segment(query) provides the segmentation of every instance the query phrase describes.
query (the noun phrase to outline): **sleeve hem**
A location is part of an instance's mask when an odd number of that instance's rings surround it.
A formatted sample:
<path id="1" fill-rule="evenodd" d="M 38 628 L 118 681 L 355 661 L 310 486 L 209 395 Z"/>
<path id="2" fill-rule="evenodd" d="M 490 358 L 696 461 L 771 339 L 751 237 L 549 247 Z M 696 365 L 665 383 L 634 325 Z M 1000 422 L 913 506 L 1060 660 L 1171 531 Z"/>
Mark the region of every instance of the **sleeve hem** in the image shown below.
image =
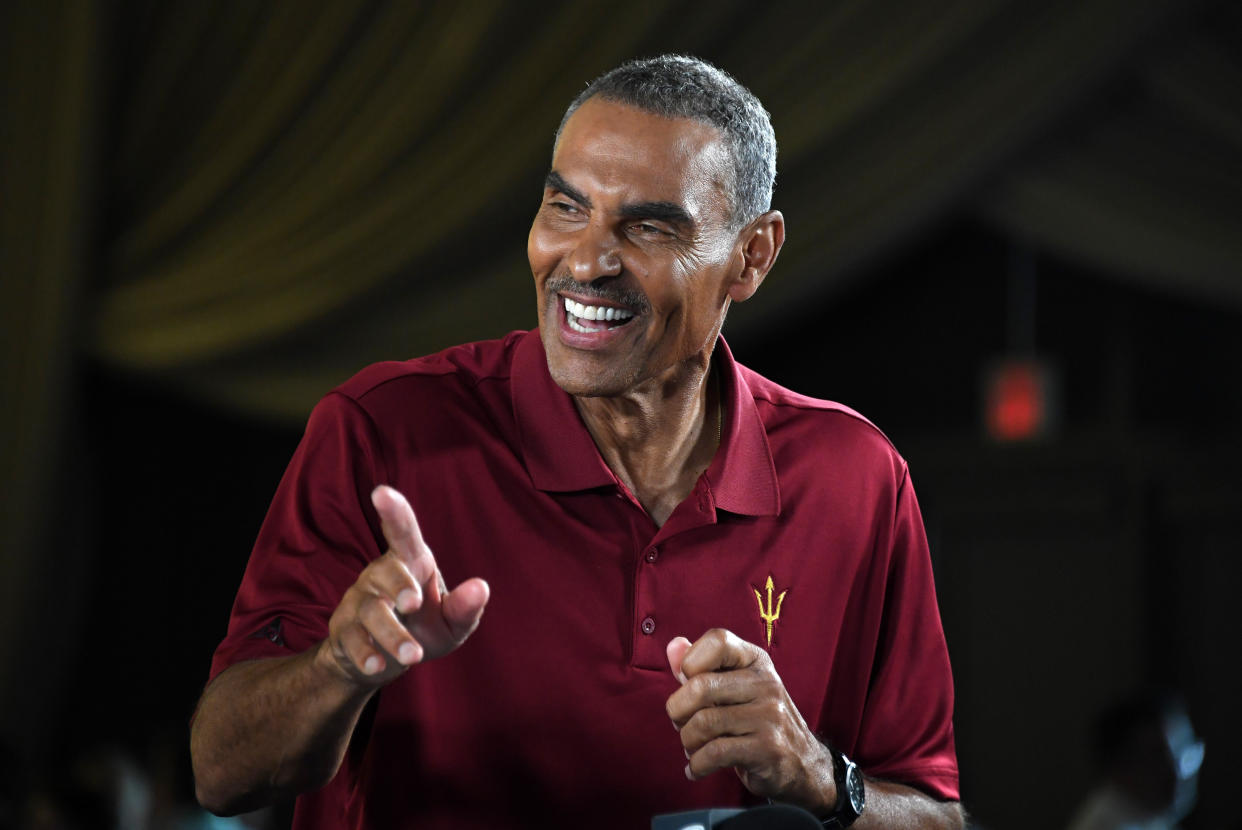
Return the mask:
<path id="1" fill-rule="evenodd" d="M 898 768 L 881 768 L 874 770 L 864 770 L 865 775 L 881 780 L 913 787 L 939 800 L 960 801 L 960 791 L 958 770 L 951 766 L 933 766 L 904 767 Z"/>

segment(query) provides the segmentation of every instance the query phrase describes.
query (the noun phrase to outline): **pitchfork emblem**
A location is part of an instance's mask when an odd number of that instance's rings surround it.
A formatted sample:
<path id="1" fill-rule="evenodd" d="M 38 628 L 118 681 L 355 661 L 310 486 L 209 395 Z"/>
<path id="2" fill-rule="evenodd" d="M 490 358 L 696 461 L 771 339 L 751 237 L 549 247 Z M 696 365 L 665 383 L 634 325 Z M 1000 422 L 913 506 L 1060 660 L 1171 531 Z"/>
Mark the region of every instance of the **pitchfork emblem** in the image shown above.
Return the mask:
<path id="1" fill-rule="evenodd" d="M 787 591 L 781 591 L 776 599 L 775 608 L 773 606 L 774 583 L 771 575 L 769 575 L 765 584 L 766 596 L 766 609 L 763 597 L 758 589 L 752 588 L 758 604 L 760 618 L 765 622 L 767 646 L 770 650 L 774 625 L 780 616 L 782 603 Z"/>

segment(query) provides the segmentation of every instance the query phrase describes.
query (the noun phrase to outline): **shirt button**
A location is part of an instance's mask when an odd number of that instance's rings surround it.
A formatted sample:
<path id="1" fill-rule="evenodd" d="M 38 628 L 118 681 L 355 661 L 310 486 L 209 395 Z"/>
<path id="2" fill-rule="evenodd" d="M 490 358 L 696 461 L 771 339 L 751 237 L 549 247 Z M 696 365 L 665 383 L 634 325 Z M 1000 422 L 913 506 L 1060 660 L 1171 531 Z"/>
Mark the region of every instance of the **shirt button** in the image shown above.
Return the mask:
<path id="1" fill-rule="evenodd" d="M 658 547 L 653 547 L 648 549 L 644 557 L 647 563 L 652 563 L 656 562 L 659 556 L 659 551 Z"/>
<path id="2" fill-rule="evenodd" d="M 650 635 L 654 633 L 656 626 L 654 619 L 649 616 L 642 620 L 641 625 L 641 630 L 643 634 Z"/>

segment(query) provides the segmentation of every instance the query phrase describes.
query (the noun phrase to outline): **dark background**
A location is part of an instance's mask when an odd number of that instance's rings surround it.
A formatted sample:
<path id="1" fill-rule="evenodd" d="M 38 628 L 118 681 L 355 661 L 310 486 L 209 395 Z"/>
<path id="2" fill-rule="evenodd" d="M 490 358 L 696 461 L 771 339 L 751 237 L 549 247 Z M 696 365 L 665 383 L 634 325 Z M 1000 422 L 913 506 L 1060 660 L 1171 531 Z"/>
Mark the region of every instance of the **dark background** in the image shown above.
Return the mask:
<path id="1" fill-rule="evenodd" d="M 684 47 L 730 68 L 771 107 L 783 155 L 775 203 L 789 218 L 790 245 L 766 286 L 778 299 L 735 308 L 725 330 L 739 360 L 786 386 L 853 406 L 878 424 L 908 459 L 925 514 L 957 689 L 956 723 L 964 802 L 981 825 L 1006 829 L 1063 825 L 1091 783 L 1088 726 L 1100 708 L 1131 690 L 1152 685 L 1181 691 L 1207 747 L 1199 806 L 1185 826 L 1239 828 L 1232 793 L 1242 769 L 1237 613 L 1242 443 L 1242 271 L 1235 269 L 1242 214 L 1221 192 L 1242 192 L 1242 121 L 1210 131 L 1152 106 L 1171 55 L 1238 55 L 1239 16 L 1226 4 L 1080 4 L 1133 33 L 1123 48 L 1109 46 L 1102 21 L 1093 64 L 1048 92 L 1049 105 L 1014 121 L 1013 136 L 962 155 L 951 181 L 914 166 L 949 163 L 926 149 L 939 130 L 960 143 L 981 142 L 981 131 L 922 116 L 910 132 L 895 115 L 971 94 L 958 79 L 1019 76 L 1022 59 L 985 61 L 989 49 L 1046 38 L 1039 50 L 1073 49 L 1048 33 L 1069 25 L 1073 4 L 1009 5 L 960 30 L 920 75 L 941 80 L 885 83 L 885 55 L 922 42 L 879 9 L 778 3 L 784 22 L 744 50 L 743 5 L 638 7 L 654 23 L 575 65 L 569 77 L 522 69 L 538 27 L 562 25 L 567 49 L 595 45 L 610 12 L 550 7 L 516 37 L 504 37 L 512 11 L 477 10 L 501 17 L 449 79 L 465 92 L 389 166 L 399 173 L 445 130 L 465 129 L 472 89 L 484 99 L 501 73 L 527 71 L 539 136 L 502 188 L 447 199 L 444 233 L 377 270 L 375 281 L 298 317 L 244 332 L 269 271 L 256 267 L 230 296 L 225 265 L 193 259 L 196 242 L 219 219 L 255 203 L 289 211 L 297 206 L 247 188 L 275 164 L 294 127 L 278 128 L 250 168 L 212 190 L 214 202 L 141 255 L 128 255 L 146 201 L 156 216 L 176 215 L 169 184 L 230 150 L 196 138 L 223 87 L 263 86 L 264 78 L 229 75 L 228 39 L 274 37 L 294 59 L 303 29 L 229 28 L 241 7 L 197 14 L 211 44 L 184 72 L 144 153 L 124 152 L 141 89 L 176 28 L 156 5 L 70 3 L 11 11 L 7 91 L 6 144 L 4 317 L 11 393 L 6 435 L 4 734 L 24 785 L 56 779 L 84 749 L 109 743 L 183 769 L 186 726 L 260 521 L 315 398 L 370 360 L 416 354 L 533 323 L 523 267 L 522 248 L 552 130 L 573 90 L 620 57 Z M 1058 428 L 1036 442 L 1000 444 L 985 435 L 982 391 L 986 368 L 1002 356 L 1038 356 L 1059 375 Z M 857 78 L 879 79 L 851 105 L 873 114 L 812 131 L 807 107 L 833 108 L 832 85 L 861 65 Z M 54 164 L 65 126 L 62 74 L 75 63 L 60 49 L 94 43 L 71 98 L 90 113 Z M 125 318 L 125 291 L 199 272 L 205 293 L 162 306 L 159 294 Z M 805 52 L 796 96 L 760 71 L 784 50 Z M 1119 124 L 1143 123 L 1147 154 L 1100 143 Z M 126 334 L 169 321 L 147 352 L 108 335 L 113 314 Z M 1070 180 L 1077 196 L 1040 213 L 1022 199 Z M 808 31 L 858 50 L 860 64 L 816 52 Z M 495 289 L 495 308 L 452 311 L 455 292 L 475 298 Z M 255 94 L 229 131 L 242 132 L 272 100 Z M 332 233 L 333 213 L 325 207 L 294 244 Z M 342 282 L 370 266 L 361 258 L 321 269 Z M 1242 89 L 1225 84 L 1203 91 L 1218 103 L 1241 102 Z M 991 97 L 978 102 L 977 125 L 1007 117 Z M 336 57 L 306 89 L 327 89 L 346 58 Z M 415 86 L 393 99 L 388 113 L 421 105 Z M 285 279 L 288 296 L 305 296 L 320 284 Z M 401 186 L 417 192 L 428 172 L 415 166 Z M 360 23 L 386 5 L 358 3 Z M 1217 237 L 1184 217 L 1210 216 Z M 370 227 L 404 227 L 399 213 Z M 356 250 L 389 239 L 376 230 Z M 17 113 L 43 113 L 23 128 Z"/>

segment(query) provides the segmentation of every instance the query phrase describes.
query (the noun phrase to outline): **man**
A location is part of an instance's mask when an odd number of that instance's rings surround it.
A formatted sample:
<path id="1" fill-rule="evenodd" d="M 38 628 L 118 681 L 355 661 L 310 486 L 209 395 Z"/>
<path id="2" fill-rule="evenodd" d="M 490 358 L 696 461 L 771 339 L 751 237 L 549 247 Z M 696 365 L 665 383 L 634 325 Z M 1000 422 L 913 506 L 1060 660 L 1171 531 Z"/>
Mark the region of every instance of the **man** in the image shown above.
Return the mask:
<path id="1" fill-rule="evenodd" d="M 210 809 L 229 813 L 298 792 L 297 827 L 645 826 L 653 813 L 774 800 L 795 803 L 838 826 L 877 827 L 960 827 L 949 670 L 922 526 L 904 462 L 875 428 L 847 408 L 790 393 L 735 363 L 719 335 L 729 305 L 750 298 L 771 268 L 784 240 L 784 217 L 770 208 L 776 142 L 759 101 L 724 73 L 695 59 L 670 56 L 625 65 L 593 82 L 565 114 L 528 244 L 538 303 L 539 331 L 364 370 L 317 406 L 262 529 L 193 725 L 192 745 L 199 798 Z"/>

